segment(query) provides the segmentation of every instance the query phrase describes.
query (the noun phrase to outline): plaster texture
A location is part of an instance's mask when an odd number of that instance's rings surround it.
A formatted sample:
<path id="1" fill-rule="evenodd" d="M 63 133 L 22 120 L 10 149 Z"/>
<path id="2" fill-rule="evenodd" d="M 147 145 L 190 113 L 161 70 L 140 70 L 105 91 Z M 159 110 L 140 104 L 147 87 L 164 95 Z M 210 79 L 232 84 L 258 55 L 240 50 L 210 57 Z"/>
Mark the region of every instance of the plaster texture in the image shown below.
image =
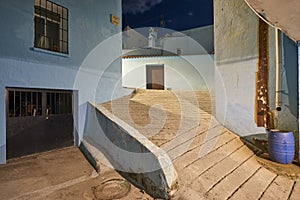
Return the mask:
<path id="1" fill-rule="evenodd" d="M 216 86 L 216 116 L 219 121 L 231 130 L 242 136 L 265 132 L 264 128 L 257 128 L 257 127 L 254 121 L 255 91 L 255 79 L 257 67 L 258 49 L 257 45 L 258 41 L 258 18 L 244 2 L 239 0 L 222 1 L 218 0 L 214 1 L 215 15 L 215 57 L 216 67 L 215 72 Z"/>
<path id="2" fill-rule="evenodd" d="M 254 117 L 255 81 L 256 65 L 257 60 L 255 58 L 251 60 L 242 62 L 232 63 L 220 66 L 217 67 L 216 78 L 216 115 L 219 121 L 223 124 L 229 129 L 241 136 L 245 136 L 254 134 L 265 133 L 265 128 L 263 127 L 260 128 L 255 124 Z"/>
<path id="3" fill-rule="evenodd" d="M 191 38 L 198 43 L 204 48 L 205 52 L 210 54 L 214 52 L 214 27 L 213 25 L 210 25 L 206 26 L 182 31 L 182 33 Z M 193 52 L 192 53 L 193 55 Z"/>
<path id="4" fill-rule="evenodd" d="M 215 59 L 218 66 L 224 63 L 240 62 L 246 60 L 252 59 L 258 57 L 258 30 L 257 32 L 258 24 L 258 18 L 244 2 L 240 0 L 236 0 L 224 1 L 218 0 L 214 2 L 214 15 L 215 55 Z"/>

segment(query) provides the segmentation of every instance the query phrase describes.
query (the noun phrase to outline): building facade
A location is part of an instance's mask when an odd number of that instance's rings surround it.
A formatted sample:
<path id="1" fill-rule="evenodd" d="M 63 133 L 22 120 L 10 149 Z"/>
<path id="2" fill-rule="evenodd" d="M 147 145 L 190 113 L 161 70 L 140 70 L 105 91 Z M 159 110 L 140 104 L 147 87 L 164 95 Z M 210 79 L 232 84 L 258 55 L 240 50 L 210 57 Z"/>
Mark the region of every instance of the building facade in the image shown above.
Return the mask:
<path id="1" fill-rule="evenodd" d="M 122 90 L 121 85 L 116 85 L 121 78 L 121 26 L 119 22 L 121 18 L 121 0 L 104 0 L 100 1 L 90 0 L 81 0 L 77 1 L 67 0 L 33 0 L 29 1 L 13 0 L 0 3 L 0 15 L 2 19 L 0 23 L 2 28 L 0 46 L 0 163 L 5 163 L 8 158 L 35 153 L 69 145 L 79 145 L 84 132 L 86 105 L 88 101 L 104 102 L 121 95 Z"/>
<path id="2" fill-rule="evenodd" d="M 186 90 L 207 90 L 214 91 L 214 59 L 213 26 L 211 25 L 180 32 L 176 32 L 165 29 L 149 28 L 149 42 L 148 47 L 141 47 L 137 49 L 123 49 L 124 55 L 123 53 L 122 66 L 123 70 L 122 75 L 122 83 L 123 87 L 130 88 L 159 89 Z M 167 33 L 162 37 L 157 37 L 163 33 Z"/>

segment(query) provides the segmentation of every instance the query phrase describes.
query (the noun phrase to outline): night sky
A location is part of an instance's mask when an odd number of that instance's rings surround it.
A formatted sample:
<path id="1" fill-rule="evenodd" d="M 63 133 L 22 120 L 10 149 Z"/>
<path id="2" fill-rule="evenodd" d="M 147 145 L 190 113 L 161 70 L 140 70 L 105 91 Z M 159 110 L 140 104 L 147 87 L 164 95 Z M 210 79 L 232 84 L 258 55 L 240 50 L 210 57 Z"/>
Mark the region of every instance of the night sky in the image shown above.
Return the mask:
<path id="1" fill-rule="evenodd" d="M 147 27 L 160 27 L 161 21 L 163 18 L 165 22 L 164 27 L 170 29 L 178 31 L 209 25 L 213 24 L 213 0 L 122 0 L 123 14 L 123 29 L 128 25 L 132 28 Z"/>

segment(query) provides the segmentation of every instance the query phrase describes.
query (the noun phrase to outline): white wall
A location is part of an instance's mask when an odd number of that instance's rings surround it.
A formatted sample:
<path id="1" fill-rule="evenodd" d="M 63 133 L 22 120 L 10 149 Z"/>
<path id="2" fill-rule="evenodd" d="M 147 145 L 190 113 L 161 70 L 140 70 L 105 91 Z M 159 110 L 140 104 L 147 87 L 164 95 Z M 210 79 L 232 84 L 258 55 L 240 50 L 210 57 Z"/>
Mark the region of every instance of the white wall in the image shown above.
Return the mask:
<path id="1" fill-rule="evenodd" d="M 148 45 L 148 38 L 144 36 L 138 32 L 133 29 L 128 29 L 130 30 L 126 30 L 121 34 L 123 35 L 122 40 L 122 48 L 125 49 L 132 49 L 137 48 L 144 47 Z"/>
<path id="2" fill-rule="evenodd" d="M 214 0 L 214 27 L 215 45 L 216 75 L 215 79 L 216 81 L 216 116 L 218 120 L 228 128 L 241 136 L 256 134 L 265 132 L 264 128 L 258 128 L 254 121 L 255 115 L 256 74 L 258 59 L 258 18 L 244 2 L 240 0 L 230 0 L 226 1 L 220 0 Z"/>
<path id="3" fill-rule="evenodd" d="M 146 88 L 146 65 L 153 64 L 163 64 L 165 71 L 164 75 L 165 77 L 165 89 L 169 88 L 173 90 L 214 90 L 214 55 L 190 55 L 188 56 L 181 56 L 152 57 L 136 58 L 122 59 L 122 78 L 123 76 L 122 83 L 123 87 L 134 88 Z"/>
<path id="4" fill-rule="evenodd" d="M 192 38 L 200 44 L 209 54 L 214 52 L 214 25 L 210 25 L 206 26 L 182 31 L 182 33 Z"/>
<path id="5" fill-rule="evenodd" d="M 254 120 L 255 81 L 256 67 L 257 59 L 250 59 L 252 60 L 242 61 L 238 62 L 219 65 L 216 68 L 216 97 L 217 119 L 229 129 L 237 133 L 241 136 L 245 136 L 255 134 L 264 133 L 266 128 L 258 128 Z"/>
<path id="6" fill-rule="evenodd" d="M 203 54 L 207 54 L 206 50 L 200 44 L 190 37 L 183 34 L 181 36 L 173 37 L 166 37 L 161 41 L 161 45 L 164 50 L 177 54 L 177 48 L 180 48 L 181 50 L 181 54 L 183 55 L 187 55 L 191 54 L 194 55 Z"/>

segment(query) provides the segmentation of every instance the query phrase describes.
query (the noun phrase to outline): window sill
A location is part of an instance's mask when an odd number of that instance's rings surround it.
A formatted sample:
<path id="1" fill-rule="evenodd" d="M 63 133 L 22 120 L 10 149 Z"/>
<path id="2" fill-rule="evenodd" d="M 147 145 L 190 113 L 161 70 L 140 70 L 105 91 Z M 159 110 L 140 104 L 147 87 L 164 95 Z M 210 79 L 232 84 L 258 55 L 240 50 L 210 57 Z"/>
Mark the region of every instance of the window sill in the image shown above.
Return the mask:
<path id="1" fill-rule="evenodd" d="M 47 50 L 36 47 L 32 47 L 31 50 L 47 54 L 52 55 L 64 57 L 68 58 L 71 56 L 68 54 L 66 54 L 58 52 Z"/>

